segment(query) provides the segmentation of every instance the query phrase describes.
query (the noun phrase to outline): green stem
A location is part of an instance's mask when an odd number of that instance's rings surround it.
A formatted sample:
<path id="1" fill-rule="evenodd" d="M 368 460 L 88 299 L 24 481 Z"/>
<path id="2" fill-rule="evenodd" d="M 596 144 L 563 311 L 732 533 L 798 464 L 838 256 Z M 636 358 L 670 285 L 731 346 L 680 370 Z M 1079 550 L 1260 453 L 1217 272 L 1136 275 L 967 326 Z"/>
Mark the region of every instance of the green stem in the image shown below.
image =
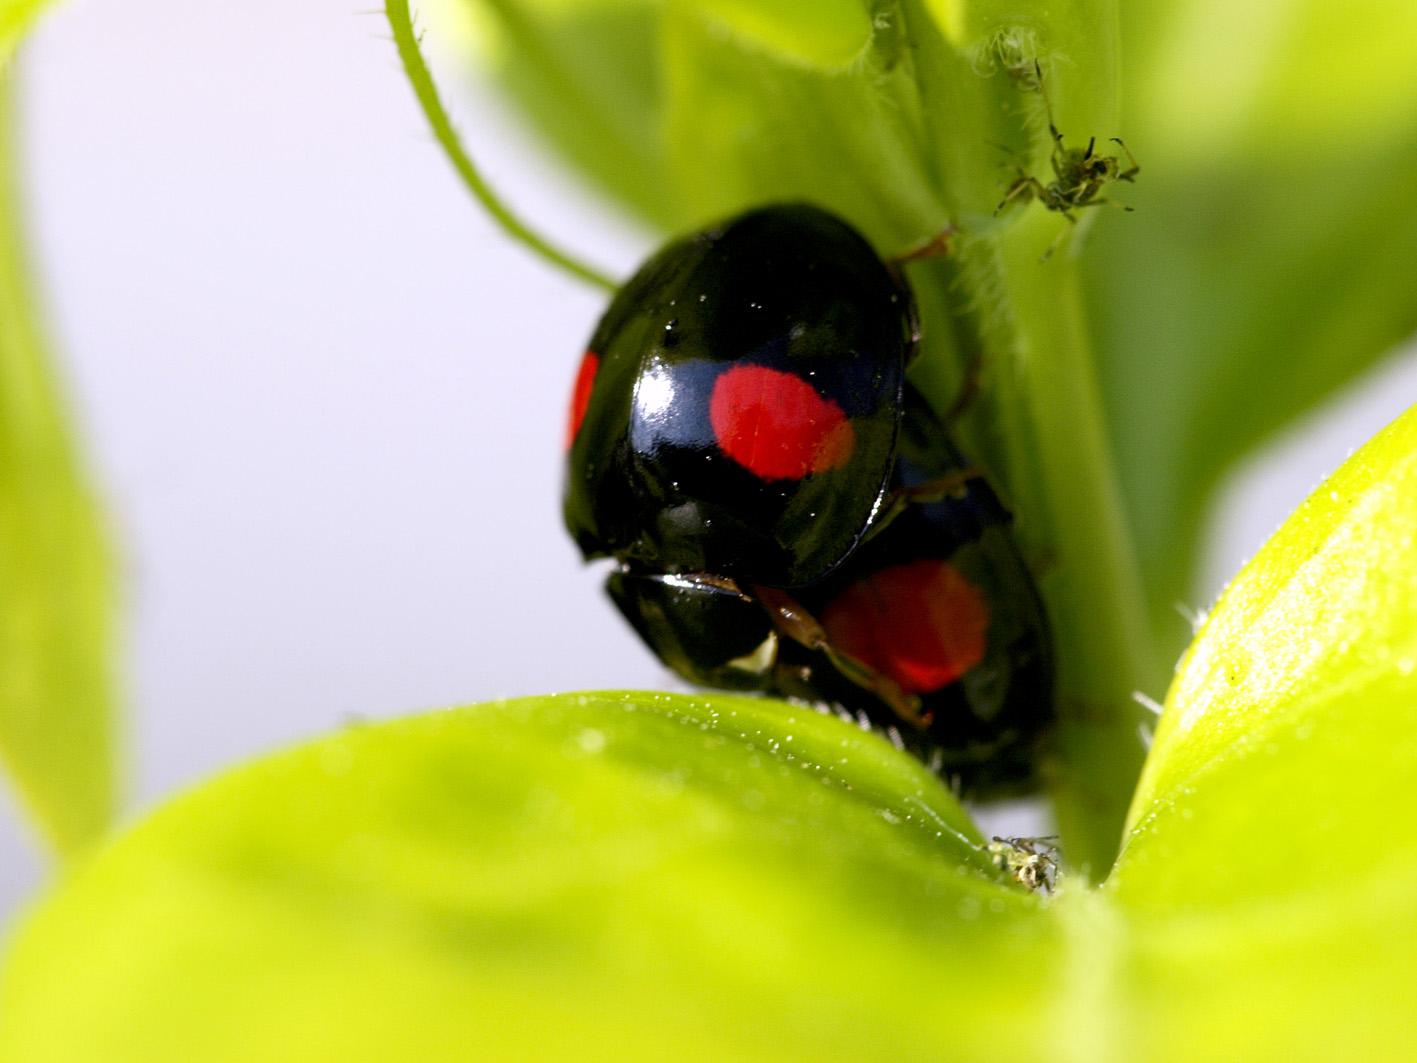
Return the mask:
<path id="1" fill-rule="evenodd" d="M 1145 753 L 1138 729 L 1144 716 L 1132 698 L 1156 673 L 1142 581 L 1118 489 L 1098 392 L 1078 270 L 1065 243 L 1047 264 L 1038 262 L 1041 251 L 1066 221 L 1035 206 L 1001 239 L 1007 304 L 1014 318 L 1021 396 L 1030 424 L 1047 528 L 1042 531 L 1055 552 L 1044 592 L 1053 608 L 1060 665 L 1058 684 L 1060 770 L 1054 786 L 1059 819 L 1073 863 L 1100 879 L 1117 855 L 1127 810 Z"/>
<path id="2" fill-rule="evenodd" d="M 404 69 L 437 140 L 470 192 L 499 225 L 513 238 L 558 267 L 579 278 L 611 291 L 618 289 L 618 283 L 605 274 L 581 262 L 557 248 L 527 226 L 506 207 L 487 183 L 463 147 L 442 103 L 435 84 L 419 49 L 419 35 L 415 32 L 407 0 L 385 0 L 385 10 Z"/>
<path id="3" fill-rule="evenodd" d="M 1042 40 L 1069 61 L 1050 64 L 1052 104 L 1080 131 L 1112 129 L 1116 92 L 1116 8 L 1112 0 L 1069 0 L 1036 25 L 1007 16 L 1004 5 L 979 5 L 970 41 L 952 43 L 943 39 L 923 0 L 902 0 L 920 98 L 925 150 L 935 161 L 941 196 L 964 230 L 951 265 L 933 269 L 933 290 L 924 294 L 927 354 L 944 366 L 979 352 L 984 362 L 985 392 L 960 427 L 964 445 L 995 474 L 1019 517 L 1016 533 L 1027 555 L 1038 562 L 1040 587 L 1054 623 L 1058 665 L 1059 746 L 1051 781 L 1066 854 L 1074 867 L 1098 878 L 1113 864 L 1143 756 L 1133 691 L 1151 689 L 1153 650 L 1132 538 L 1120 501 L 1099 398 L 1077 271 L 1064 244 L 1046 265 L 1038 258 L 1066 221 L 1036 204 L 993 217 L 1008 182 L 994 145 L 1033 139 L 1032 164 L 1046 168 L 1050 149 L 1041 94 L 1021 88 L 1005 73 L 961 49 L 988 45 L 992 34 L 1009 33 L 1029 59 Z"/>

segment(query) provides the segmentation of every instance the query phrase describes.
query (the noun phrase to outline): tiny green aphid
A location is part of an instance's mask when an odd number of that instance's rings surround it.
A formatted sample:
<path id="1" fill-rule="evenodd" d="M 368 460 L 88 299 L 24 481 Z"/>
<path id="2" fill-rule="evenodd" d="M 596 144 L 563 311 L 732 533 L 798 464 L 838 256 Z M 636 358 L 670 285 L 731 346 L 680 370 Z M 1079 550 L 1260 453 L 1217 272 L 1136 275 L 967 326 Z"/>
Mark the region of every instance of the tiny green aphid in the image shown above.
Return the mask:
<path id="1" fill-rule="evenodd" d="M 1057 129 L 1039 65 L 1034 61 L 1034 82 L 1043 96 L 1053 143 L 1050 163 L 1055 179 L 1048 185 L 1022 169 L 995 211 L 995 217 L 1012 202 L 1026 203 L 1035 197 L 1049 210 L 1062 214 L 1072 226 L 1078 221 L 1074 212 L 1083 208 L 1108 204 L 1126 212 L 1133 209 L 1101 196 L 1102 190 L 1114 181 L 1132 182 L 1140 170 L 1139 164 L 1120 138 L 1109 138 L 1122 149 L 1131 166 L 1124 169 L 1119 158 L 1096 152 L 1096 137 L 1090 138 L 1085 148 L 1067 148 L 1063 142 L 1063 136 Z M 1049 258 L 1068 231 L 1064 228 L 1041 256 L 1041 262 Z"/>

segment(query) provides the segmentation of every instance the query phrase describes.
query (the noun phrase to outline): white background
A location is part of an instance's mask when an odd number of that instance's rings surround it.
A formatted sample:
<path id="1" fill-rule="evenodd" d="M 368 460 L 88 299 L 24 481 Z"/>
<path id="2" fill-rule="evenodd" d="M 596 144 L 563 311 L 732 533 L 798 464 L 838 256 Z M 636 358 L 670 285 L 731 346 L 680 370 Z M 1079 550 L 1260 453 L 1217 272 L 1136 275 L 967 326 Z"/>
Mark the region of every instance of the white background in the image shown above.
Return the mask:
<path id="1" fill-rule="evenodd" d="M 561 529 L 558 504 L 563 416 L 572 375 L 604 297 L 564 277 L 506 240 L 470 201 L 425 130 L 381 16 L 357 11 L 375 0 L 68 0 L 41 23 L 20 63 L 33 236 L 69 388 L 123 560 L 131 810 L 242 757 L 345 722 L 496 697 L 593 687 L 665 686 L 667 678 L 618 619 Z M 1194 605 L 1202 605 L 1322 476 L 1417 396 L 1417 366 L 1409 359 L 1374 376 L 1235 479 Z M 457 65 L 440 64 L 469 147 L 498 187 L 535 225 L 617 275 L 626 275 L 653 243 L 561 176 Z M 0 920 L 39 882 L 40 856 L 6 798 L 0 798 Z"/>

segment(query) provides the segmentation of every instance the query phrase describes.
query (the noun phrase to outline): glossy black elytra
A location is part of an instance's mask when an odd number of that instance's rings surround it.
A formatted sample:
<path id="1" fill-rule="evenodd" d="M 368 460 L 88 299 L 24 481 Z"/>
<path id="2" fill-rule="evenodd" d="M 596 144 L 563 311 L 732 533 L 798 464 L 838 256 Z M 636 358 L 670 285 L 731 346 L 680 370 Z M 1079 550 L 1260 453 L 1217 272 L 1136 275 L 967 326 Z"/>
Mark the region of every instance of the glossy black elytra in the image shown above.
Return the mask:
<path id="1" fill-rule="evenodd" d="M 934 413 L 904 377 L 917 334 L 910 290 L 852 227 L 819 209 L 801 204 L 765 207 L 674 242 L 648 262 L 617 295 L 593 336 L 575 384 L 567 433 L 566 523 L 587 559 L 609 555 L 620 562 L 607 587 L 620 610 L 665 663 L 693 682 L 732 689 L 759 690 L 836 704 L 890 729 L 976 797 L 1025 790 L 1036 781 L 1037 751 L 1052 721 L 1052 648 L 1041 604 L 1009 532 L 1010 517 L 984 479 L 967 466 Z"/>

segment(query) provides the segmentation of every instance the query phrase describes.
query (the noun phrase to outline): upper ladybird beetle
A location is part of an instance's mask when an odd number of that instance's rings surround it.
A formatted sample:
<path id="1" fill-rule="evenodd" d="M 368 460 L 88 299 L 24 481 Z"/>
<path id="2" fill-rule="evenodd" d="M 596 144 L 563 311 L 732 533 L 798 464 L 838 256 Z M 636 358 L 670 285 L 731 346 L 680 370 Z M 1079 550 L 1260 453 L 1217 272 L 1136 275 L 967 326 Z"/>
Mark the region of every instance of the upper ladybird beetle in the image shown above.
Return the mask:
<path id="1" fill-rule="evenodd" d="M 796 204 L 758 210 L 673 243 L 649 261 L 615 296 L 582 361 L 572 413 L 565 522 L 587 557 L 611 555 L 666 571 L 730 573 L 742 582 L 796 587 L 826 575 L 858 544 L 887 488 L 899 430 L 905 365 L 913 336 L 908 296 L 862 237 L 844 222 L 816 208 Z"/>
<path id="2" fill-rule="evenodd" d="M 847 222 L 810 205 L 763 207 L 676 241 L 655 256 L 618 292 L 592 338 L 576 377 L 567 428 L 566 523 L 587 559 L 609 555 L 619 562 L 606 588 L 622 612 L 664 663 L 695 683 L 803 697 L 844 707 L 889 730 L 977 796 L 1029 788 L 1035 780 L 1038 746 L 1051 721 L 1052 648 L 1043 609 L 1009 532 L 1010 516 L 981 476 L 962 459 L 940 421 L 904 376 L 918 333 L 911 294 L 901 278 Z"/>

